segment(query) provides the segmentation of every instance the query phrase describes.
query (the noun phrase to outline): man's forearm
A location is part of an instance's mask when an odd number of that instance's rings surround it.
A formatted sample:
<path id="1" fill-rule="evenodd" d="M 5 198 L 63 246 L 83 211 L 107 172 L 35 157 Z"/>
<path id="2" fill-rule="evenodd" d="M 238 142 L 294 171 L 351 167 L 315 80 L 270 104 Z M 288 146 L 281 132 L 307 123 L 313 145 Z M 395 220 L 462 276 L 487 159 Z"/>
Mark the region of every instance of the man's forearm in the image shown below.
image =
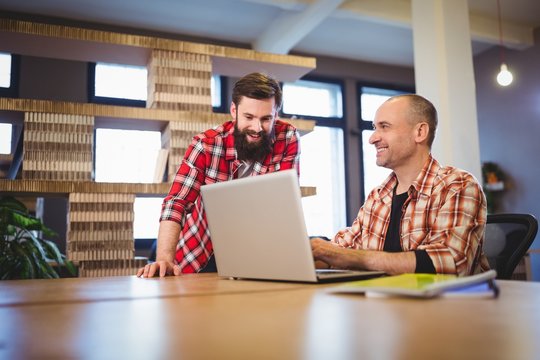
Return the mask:
<path id="1" fill-rule="evenodd" d="M 359 250 L 350 250 L 353 252 L 359 252 L 359 256 L 363 258 L 363 262 L 362 262 L 367 270 L 380 270 L 384 271 L 388 274 L 414 273 L 416 268 L 416 257 L 414 251 L 402 252 L 387 252 L 381 251 Z"/>
<path id="2" fill-rule="evenodd" d="M 173 221 L 165 220 L 160 222 L 157 242 L 156 261 L 165 261 L 174 262 L 176 251 L 176 247 L 178 243 L 181 228 L 180 224 Z"/>
<path id="3" fill-rule="evenodd" d="M 315 259 L 320 260 L 335 268 L 347 269 L 370 270 L 375 270 L 384 271 L 389 274 L 413 273 L 416 268 L 416 257 L 414 252 L 405 252 L 393 253 L 381 251 L 367 250 L 360 250 L 345 248 L 339 246 L 322 240 L 317 239 L 312 242 L 312 247 Z"/>

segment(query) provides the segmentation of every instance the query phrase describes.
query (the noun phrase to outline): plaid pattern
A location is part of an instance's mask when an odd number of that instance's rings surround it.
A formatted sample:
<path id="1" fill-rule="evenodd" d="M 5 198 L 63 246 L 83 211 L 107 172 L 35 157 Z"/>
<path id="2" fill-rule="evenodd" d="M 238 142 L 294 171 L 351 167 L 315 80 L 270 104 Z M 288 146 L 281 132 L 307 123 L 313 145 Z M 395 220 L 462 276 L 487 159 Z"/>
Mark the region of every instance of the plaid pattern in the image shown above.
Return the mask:
<path id="1" fill-rule="evenodd" d="M 213 252 L 207 221 L 199 190 L 202 185 L 231 180 L 236 177 L 238 168 L 242 164 L 236 157 L 236 151 L 234 145 L 234 121 L 229 121 L 214 129 L 208 130 L 194 137 L 192 143 L 188 149 L 178 170 L 171 188 L 162 205 L 162 212 L 160 220 L 170 220 L 181 224 L 182 228 L 176 255 L 176 259 L 183 273 L 192 273 L 200 271 L 207 263 Z M 295 168 L 299 173 L 299 159 L 300 155 L 299 134 L 293 126 L 277 119 L 274 126 L 273 152 L 266 157 L 263 163 L 255 162 L 250 176 Z"/>
<path id="2" fill-rule="evenodd" d="M 451 167 L 441 167 L 437 161 L 431 156 L 409 190 L 409 195 L 404 205 L 406 209 L 401 221 L 400 237 L 403 251 L 425 250 L 431 259 L 437 272 L 461 275 L 468 275 L 488 270 L 489 265 L 482 249 L 487 214 L 485 197 L 481 187 L 472 175 L 464 171 Z M 390 219 L 393 190 L 398 181 L 393 172 L 380 186 L 372 190 L 357 216 L 351 227 L 338 231 L 333 241 L 345 247 L 382 251 Z"/>

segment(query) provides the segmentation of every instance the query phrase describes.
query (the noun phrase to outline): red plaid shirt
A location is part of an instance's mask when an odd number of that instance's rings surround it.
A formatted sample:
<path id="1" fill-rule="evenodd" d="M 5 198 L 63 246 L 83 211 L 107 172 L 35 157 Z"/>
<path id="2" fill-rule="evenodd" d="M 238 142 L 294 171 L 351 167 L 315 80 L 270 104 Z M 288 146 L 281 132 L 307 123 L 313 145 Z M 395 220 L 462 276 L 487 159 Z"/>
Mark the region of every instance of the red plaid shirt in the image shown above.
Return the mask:
<path id="1" fill-rule="evenodd" d="M 214 129 L 208 130 L 194 137 L 178 170 L 168 196 L 163 200 L 161 220 L 170 220 L 181 224 L 182 228 L 176 255 L 176 259 L 183 273 L 192 273 L 200 271 L 207 263 L 213 252 L 207 221 L 199 190 L 202 185 L 231 180 L 236 177 L 236 173 L 241 163 L 237 158 L 236 150 L 234 144 L 234 121 L 229 121 Z M 273 152 L 266 157 L 263 163 L 255 162 L 250 176 L 294 168 L 299 172 L 299 159 L 300 155 L 299 134 L 293 126 L 277 119 L 274 126 Z"/>
<path id="2" fill-rule="evenodd" d="M 442 167 L 431 155 L 420 173 L 408 191 L 408 197 L 404 205 L 406 209 L 401 219 L 400 238 L 402 251 L 425 250 L 434 264 L 437 273 L 468 275 L 488 270 L 489 265 L 482 251 L 486 221 L 486 200 L 481 187 L 472 175 L 464 171 L 451 167 Z M 357 216 L 351 227 L 338 232 L 332 241 L 347 247 L 382 251 L 390 219 L 393 191 L 398 181 L 393 172 L 382 185 L 372 190 Z"/>

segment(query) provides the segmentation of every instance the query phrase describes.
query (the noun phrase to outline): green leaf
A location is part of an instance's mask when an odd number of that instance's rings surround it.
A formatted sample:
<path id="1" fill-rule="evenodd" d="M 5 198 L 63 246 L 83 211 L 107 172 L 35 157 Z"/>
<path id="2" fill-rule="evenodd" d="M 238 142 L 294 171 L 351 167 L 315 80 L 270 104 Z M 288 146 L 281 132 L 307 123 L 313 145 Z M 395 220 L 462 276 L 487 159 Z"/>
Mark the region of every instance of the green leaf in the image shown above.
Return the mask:
<path id="1" fill-rule="evenodd" d="M 18 213 L 14 212 L 13 215 L 12 213 L 14 225 L 27 230 L 35 230 L 40 231 L 44 226 L 39 219 L 33 217 Z"/>
<path id="2" fill-rule="evenodd" d="M 47 259 L 47 255 L 45 250 L 42 244 L 36 237 L 32 236 L 24 236 L 25 241 L 26 239 L 25 246 L 29 251 L 29 253 L 34 253 L 39 256 L 39 259 L 45 260 Z"/>
<path id="3" fill-rule="evenodd" d="M 48 259 L 54 260 L 55 261 L 60 265 L 64 264 L 63 263 L 62 255 L 59 250 L 55 243 L 51 241 L 43 239 L 41 239 L 41 243 L 44 249 Z"/>
<path id="4" fill-rule="evenodd" d="M 64 264 L 66 268 L 70 274 L 70 275 L 75 276 L 77 273 L 76 269 L 74 265 L 71 261 L 66 259 L 65 256 L 63 256 L 64 260 Z"/>
<path id="5" fill-rule="evenodd" d="M 35 277 L 35 270 L 34 265 L 32 261 L 32 256 L 29 257 L 25 251 L 24 247 L 16 247 L 14 250 L 15 253 L 19 255 L 17 259 L 18 259 L 18 265 L 14 267 L 19 270 L 19 274 L 14 274 L 15 278 L 28 279 Z"/>
<path id="6" fill-rule="evenodd" d="M 17 211 L 25 213 L 29 213 L 25 205 L 21 202 L 15 198 L 11 196 L 4 196 L 0 198 L 0 208 L 5 208 L 10 210 Z"/>

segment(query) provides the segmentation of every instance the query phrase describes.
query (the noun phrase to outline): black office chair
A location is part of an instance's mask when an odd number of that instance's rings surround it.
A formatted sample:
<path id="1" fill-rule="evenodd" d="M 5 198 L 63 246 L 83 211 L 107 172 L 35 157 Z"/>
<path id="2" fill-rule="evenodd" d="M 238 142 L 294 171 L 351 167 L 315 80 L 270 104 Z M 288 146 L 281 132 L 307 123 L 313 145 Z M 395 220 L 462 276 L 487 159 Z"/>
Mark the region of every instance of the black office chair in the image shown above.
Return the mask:
<path id="1" fill-rule="evenodd" d="M 497 279 L 511 279 L 513 273 L 520 260 L 524 257 L 535 238 L 538 228 L 538 224 L 537 220 L 533 215 L 527 214 L 489 214 L 487 218 L 486 235 L 484 245 L 484 251 L 492 269 L 497 270 Z"/>

